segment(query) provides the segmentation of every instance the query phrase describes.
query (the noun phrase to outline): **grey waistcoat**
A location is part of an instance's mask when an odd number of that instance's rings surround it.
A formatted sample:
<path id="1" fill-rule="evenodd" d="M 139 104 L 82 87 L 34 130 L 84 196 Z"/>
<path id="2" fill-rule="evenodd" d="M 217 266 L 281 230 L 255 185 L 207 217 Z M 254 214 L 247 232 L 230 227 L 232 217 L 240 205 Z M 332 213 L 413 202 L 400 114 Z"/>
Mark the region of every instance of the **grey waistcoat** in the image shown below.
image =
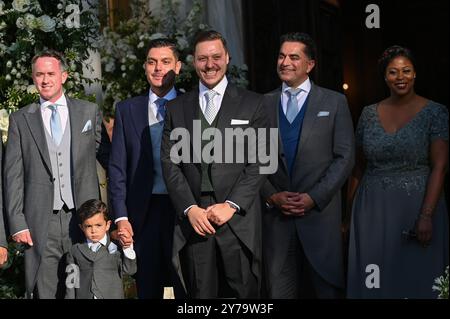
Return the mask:
<path id="1" fill-rule="evenodd" d="M 64 202 L 69 209 L 74 209 L 74 203 L 72 191 L 71 176 L 71 137 L 70 120 L 68 119 L 63 136 L 59 145 L 56 146 L 51 136 L 46 129 L 44 129 L 46 137 L 52 169 L 54 189 L 54 193 L 53 210 L 59 210 L 64 206 Z"/>

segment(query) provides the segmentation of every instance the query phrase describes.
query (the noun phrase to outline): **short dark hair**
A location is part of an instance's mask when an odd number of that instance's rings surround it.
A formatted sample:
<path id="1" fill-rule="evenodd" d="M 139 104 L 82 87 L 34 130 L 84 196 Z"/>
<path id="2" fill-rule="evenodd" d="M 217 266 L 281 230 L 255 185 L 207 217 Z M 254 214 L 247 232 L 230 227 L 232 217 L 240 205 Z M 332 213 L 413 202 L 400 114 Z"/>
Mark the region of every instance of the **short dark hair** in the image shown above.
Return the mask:
<path id="1" fill-rule="evenodd" d="M 385 75 L 386 69 L 390 62 L 396 58 L 397 57 L 401 56 L 405 57 L 410 60 L 414 68 L 416 68 L 416 61 L 413 54 L 410 49 L 397 45 L 393 45 L 384 50 L 384 51 L 381 55 L 378 61 L 378 66 L 380 74 L 384 77 Z"/>
<path id="2" fill-rule="evenodd" d="M 148 56 L 149 51 L 154 48 L 158 48 L 167 47 L 171 49 L 174 55 L 177 60 L 179 59 L 179 53 L 177 48 L 175 42 L 167 38 L 159 38 L 157 39 L 151 40 L 148 44 L 146 53 Z"/>
<path id="3" fill-rule="evenodd" d="M 68 65 L 66 60 L 63 54 L 55 50 L 51 49 L 47 49 L 39 52 L 31 59 L 32 68 L 38 59 L 44 57 L 51 57 L 56 59 L 59 61 L 60 67 L 62 71 L 67 71 L 68 69 Z"/>
<path id="4" fill-rule="evenodd" d="M 304 52 L 309 59 L 312 60 L 316 60 L 317 54 L 317 50 L 316 45 L 314 41 L 309 34 L 305 33 L 295 32 L 290 32 L 292 33 L 287 33 L 281 36 L 280 41 L 280 49 L 284 42 L 298 42 L 304 44 L 305 47 Z"/>
<path id="5" fill-rule="evenodd" d="M 194 39 L 194 52 L 198 43 L 204 42 L 207 41 L 219 40 L 221 41 L 226 52 L 228 53 L 227 43 L 225 39 L 222 34 L 217 31 L 213 30 L 208 30 L 206 31 L 202 31 L 197 34 Z"/>
<path id="6" fill-rule="evenodd" d="M 82 224 L 88 219 L 92 217 L 97 214 L 102 214 L 106 222 L 107 221 L 109 220 L 106 204 L 101 201 L 102 200 L 94 199 L 90 199 L 92 200 L 88 200 L 81 205 L 77 211 L 78 216 L 79 218 L 80 224 Z"/>

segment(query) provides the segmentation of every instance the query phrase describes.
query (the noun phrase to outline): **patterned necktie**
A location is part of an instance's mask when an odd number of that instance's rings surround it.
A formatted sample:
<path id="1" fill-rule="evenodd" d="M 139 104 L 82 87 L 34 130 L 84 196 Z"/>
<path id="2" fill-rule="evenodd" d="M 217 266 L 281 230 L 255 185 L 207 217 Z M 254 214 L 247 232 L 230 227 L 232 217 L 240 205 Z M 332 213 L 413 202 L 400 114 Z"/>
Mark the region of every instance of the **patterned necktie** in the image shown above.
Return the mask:
<path id="1" fill-rule="evenodd" d="M 298 106 L 297 95 L 303 90 L 299 89 L 290 89 L 285 92 L 289 95 L 289 98 L 287 104 L 286 113 L 286 117 L 290 124 L 291 123 L 292 123 L 296 117 L 298 113 Z"/>
<path id="2" fill-rule="evenodd" d="M 208 90 L 204 95 L 206 99 L 207 102 L 205 110 L 204 115 L 208 123 L 211 125 L 218 112 L 213 100 L 216 95 L 218 95 L 218 93 L 212 90 Z"/>
<path id="3" fill-rule="evenodd" d="M 163 98 L 158 98 L 155 102 L 155 103 L 157 107 L 157 116 L 159 121 L 165 120 L 164 119 L 166 111 L 166 104 L 168 100 Z"/>
<path id="4" fill-rule="evenodd" d="M 62 138 L 62 129 L 60 116 L 57 109 L 57 105 L 56 104 L 52 104 L 48 106 L 51 109 L 52 113 L 50 121 L 50 128 L 52 137 L 56 145 L 59 145 Z"/>
<path id="5" fill-rule="evenodd" d="M 101 246 L 101 243 L 99 242 L 95 242 L 97 243 L 91 243 L 90 249 L 94 252 L 97 252 Z"/>

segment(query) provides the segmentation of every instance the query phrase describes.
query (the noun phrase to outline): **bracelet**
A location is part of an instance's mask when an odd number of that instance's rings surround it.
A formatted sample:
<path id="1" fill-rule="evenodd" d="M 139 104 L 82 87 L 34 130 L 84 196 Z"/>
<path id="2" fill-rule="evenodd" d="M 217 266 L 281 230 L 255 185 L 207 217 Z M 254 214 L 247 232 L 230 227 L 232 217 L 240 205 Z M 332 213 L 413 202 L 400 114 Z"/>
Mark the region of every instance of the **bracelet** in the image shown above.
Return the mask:
<path id="1" fill-rule="evenodd" d="M 432 205 L 423 205 L 422 208 L 421 212 L 422 214 L 426 214 L 431 215 L 434 209 L 434 206 Z"/>
<path id="2" fill-rule="evenodd" d="M 426 219 L 432 220 L 430 219 L 432 219 L 432 215 L 430 214 L 421 213 L 419 216 L 419 218 Z"/>

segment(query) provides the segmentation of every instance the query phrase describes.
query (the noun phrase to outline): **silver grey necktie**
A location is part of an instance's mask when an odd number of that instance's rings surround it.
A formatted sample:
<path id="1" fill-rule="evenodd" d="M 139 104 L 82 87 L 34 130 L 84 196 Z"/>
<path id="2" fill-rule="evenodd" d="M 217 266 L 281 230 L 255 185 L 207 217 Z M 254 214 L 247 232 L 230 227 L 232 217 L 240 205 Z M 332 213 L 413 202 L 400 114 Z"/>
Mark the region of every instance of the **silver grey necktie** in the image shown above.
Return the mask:
<path id="1" fill-rule="evenodd" d="M 212 90 L 209 90 L 204 94 L 207 102 L 205 110 L 204 115 L 209 124 L 211 124 L 216 116 L 218 111 L 217 108 L 214 103 L 214 98 L 218 93 Z"/>
<path id="2" fill-rule="evenodd" d="M 303 90 L 299 89 L 290 89 L 286 91 L 289 96 L 289 98 L 287 104 L 286 113 L 286 117 L 290 124 L 291 123 L 292 123 L 296 117 L 298 113 L 298 106 L 297 95 Z"/>

